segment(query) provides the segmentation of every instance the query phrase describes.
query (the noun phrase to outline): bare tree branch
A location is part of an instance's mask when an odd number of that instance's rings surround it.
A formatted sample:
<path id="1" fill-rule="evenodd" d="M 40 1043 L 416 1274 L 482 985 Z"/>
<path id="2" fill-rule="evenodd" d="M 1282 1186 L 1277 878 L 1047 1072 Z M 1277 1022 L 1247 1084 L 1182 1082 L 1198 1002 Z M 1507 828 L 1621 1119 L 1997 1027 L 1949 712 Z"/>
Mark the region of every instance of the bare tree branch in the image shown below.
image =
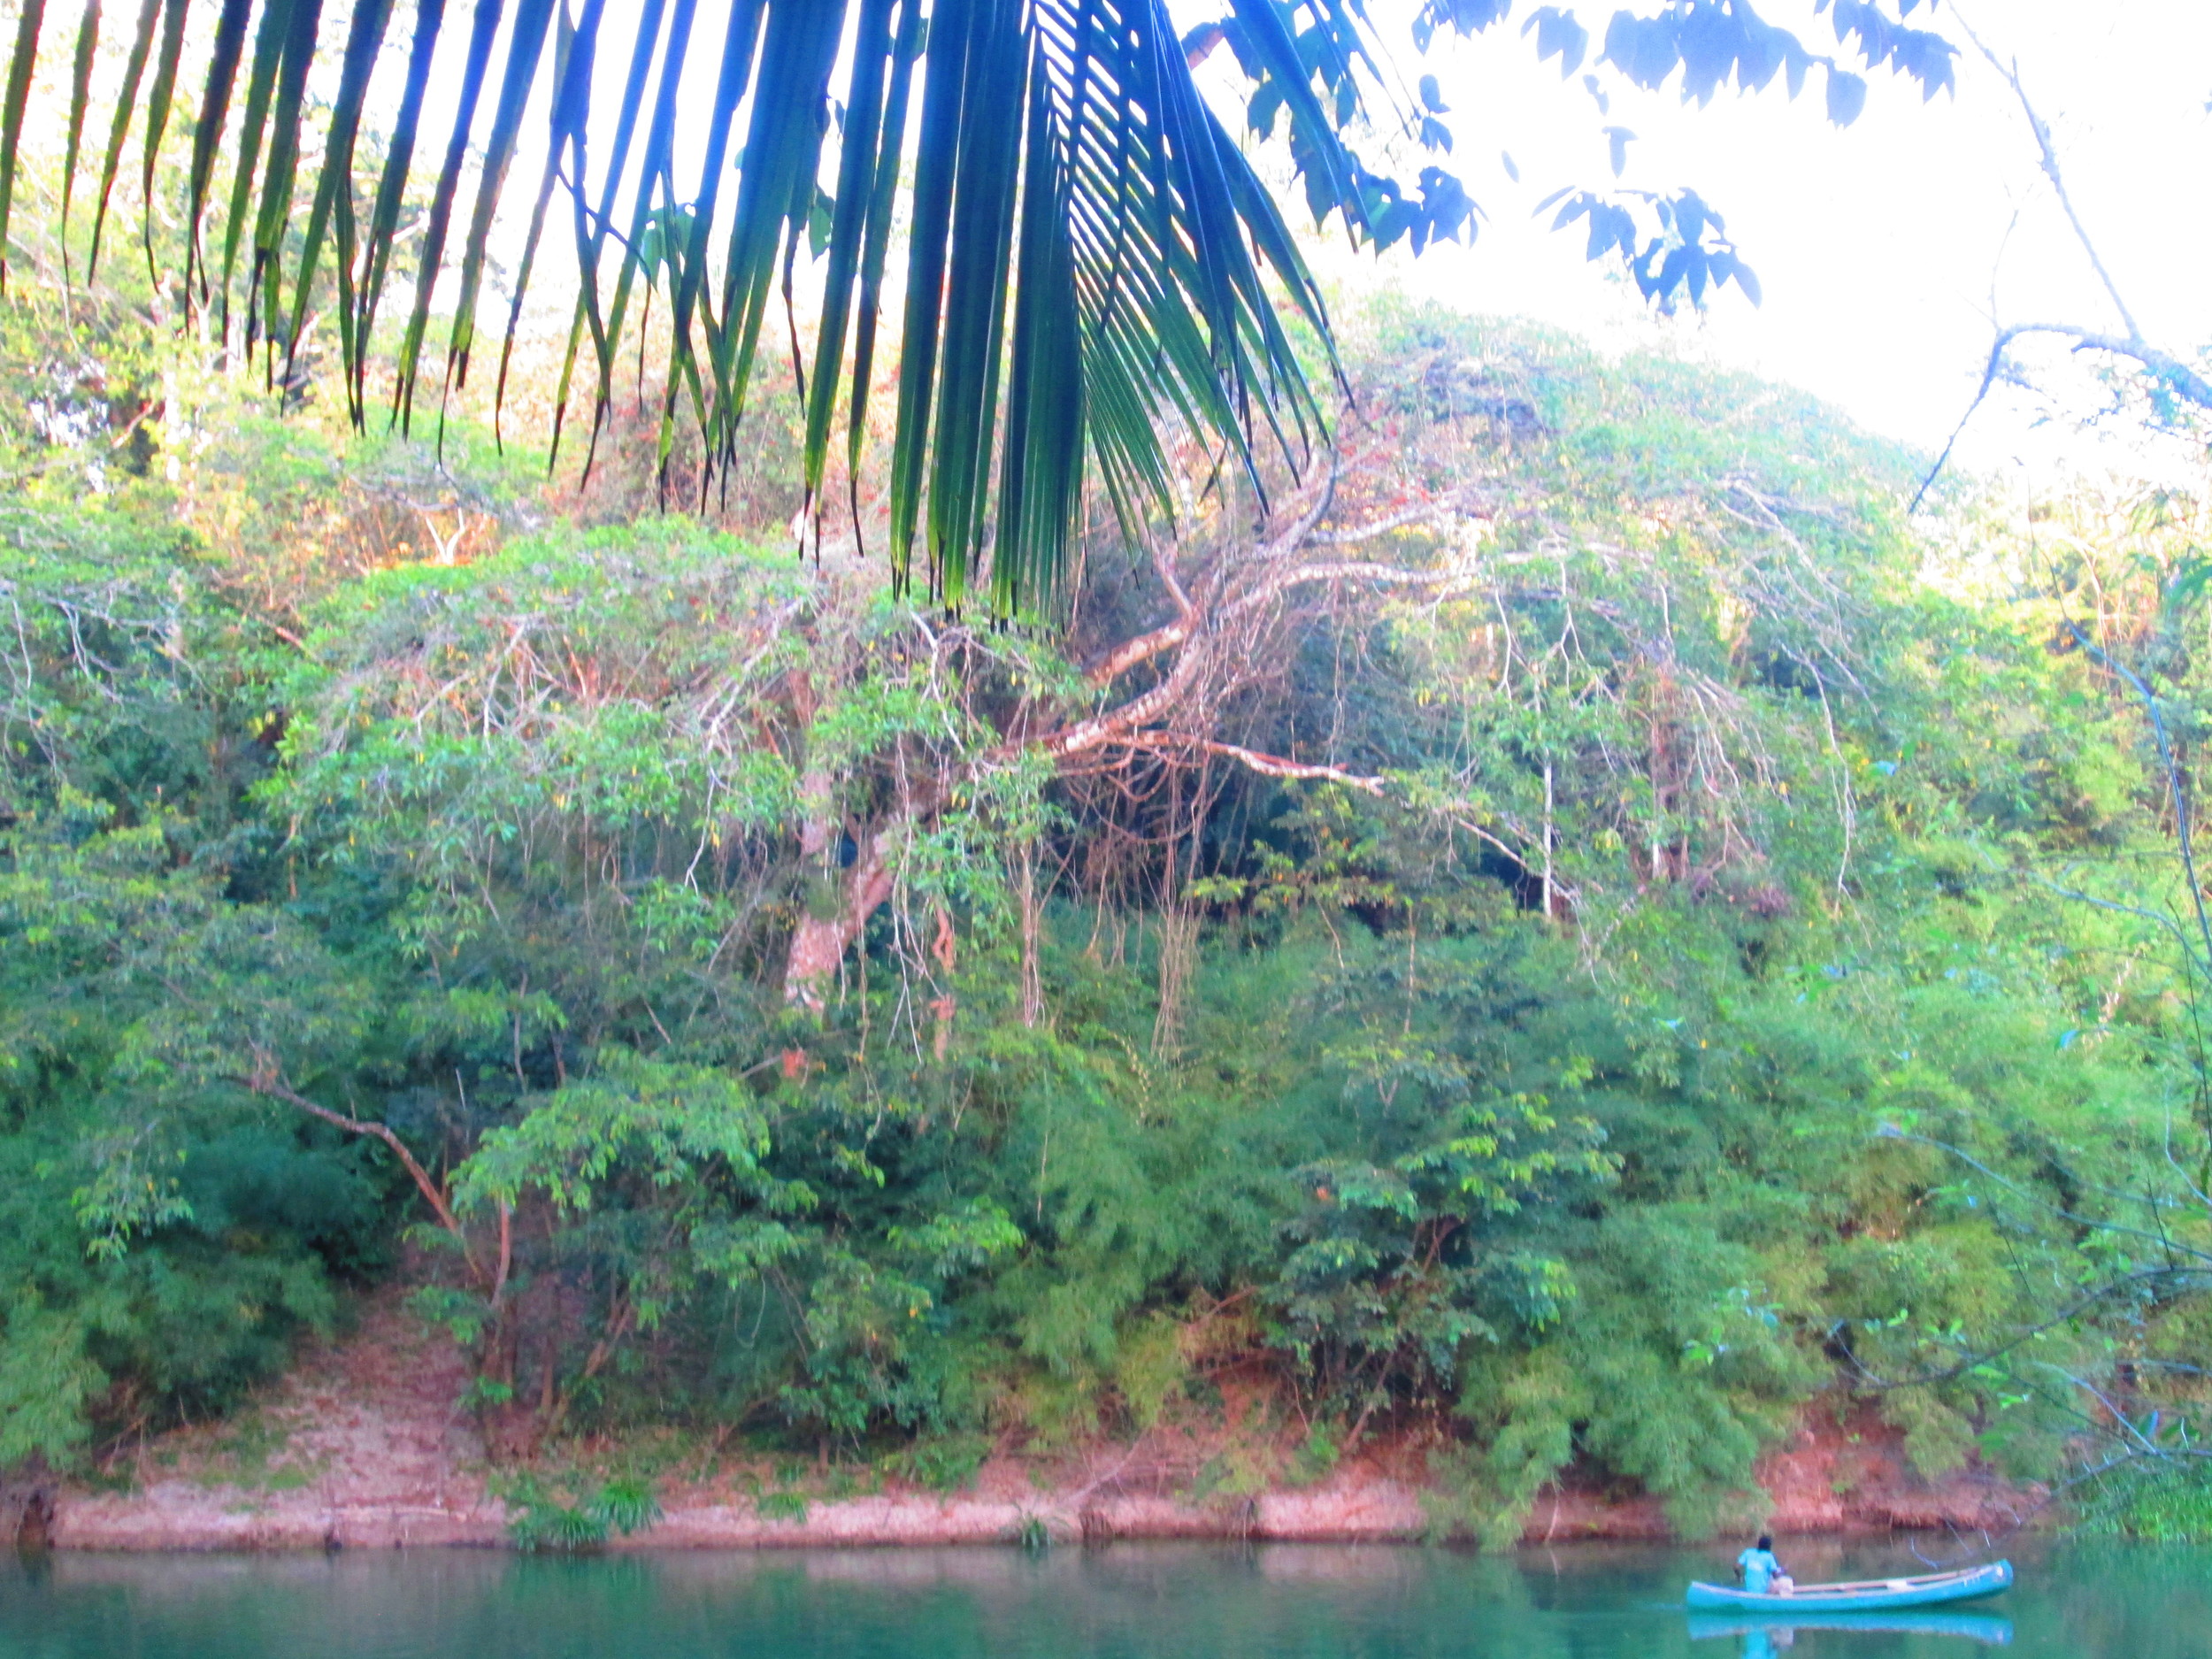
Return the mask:
<path id="1" fill-rule="evenodd" d="M 2039 150 L 2040 168 L 2047 178 L 2076 236 L 2128 331 L 2129 341 L 2139 344 L 2144 336 L 2079 217 L 2066 186 L 2050 129 L 2031 102 L 2020 75 L 2016 61 L 2002 61 L 1955 9 L 1953 16 L 1973 45 L 2011 88 L 2022 108 Z"/>
<path id="2" fill-rule="evenodd" d="M 1346 530 L 1317 533 L 1308 539 L 1310 546 L 1349 546 L 1369 541 L 1402 528 L 1437 524 L 1462 510 L 1462 500 L 1456 495 L 1412 507 L 1382 518 Z"/>
<path id="3" fill-rule="evenodd" d="M 2049 335 L 2073 341 L 2076 351 L 2095 351 L 2132 361 L 2200 407 L 2212 412 L 2212 381 L 2181 358 L 2136 338 L 2126 338 L 2073 325 L 2028 322 L 2001 328 L 1993 342 L 1978 388 L 1912 500 L 1909 511 L 1917 511 L 1929 489 L 1944 470 L 1967 424 L 1989 395 L 2003 370 L 2006 352 L 2016 341 L 2026 335 Z"/>
<path id="4" fill-rule="evenodd" d="M 2024 112 L 2038 150 L 2039 165 L 2052 187 L 2076 238 L 2124 326 L 2124 336 L 2077 325 L 2041 322 L 2001 326 L 1992 346 L 1980 384 L 1913 497 L 1909 511 L 1917 511 L 1936 479 L 1941 474 L 1969 421 L 1985 400 L 2004 369 L 2007 349 L 2024 335 L 2045 334 L 2072 341 L 2075 351 L 2095 351 L 2131 362 L 2199 407 L 2212 411 L 2212 382 L 2185 360 L 2148 342 L 2071 200 L 2050 128 L 2028 96 L 2016 62 L 2001 60 L 1962 17 L 1957 20 L 1971 42 L 2012 90 Z"/>
<path id="5" fill-rule="evenodd" d="M 1125 740 L 1130 746 L 1156 749 L 1180 749 L 1224 757 L 1256 773 L 1279 779 L 1336 782 L 1381 798 L 1386 792 L 1386 781 L 1381 777 L 1354 773 L 1333 765 L 1301 763 L 1212 739 L 1177 733 L 1137 733 Z"/>
<path id="6" fill-rule="evenodd" d="M 468 1237 L 438 1187 L 418 1159 L 388 1125 L 341 1114 L 299 1094 L 285 1079 L 273 1056 L 263 1049 L 254 1052 L 254 1069 L 250 1075 L 226 1079 L 257 1094 L 287 1102 L 349 1133 L 380 1139 L 394 1152 L 442 1226 L 459 1242 L 472 1271 L 479 1270 Z"/>

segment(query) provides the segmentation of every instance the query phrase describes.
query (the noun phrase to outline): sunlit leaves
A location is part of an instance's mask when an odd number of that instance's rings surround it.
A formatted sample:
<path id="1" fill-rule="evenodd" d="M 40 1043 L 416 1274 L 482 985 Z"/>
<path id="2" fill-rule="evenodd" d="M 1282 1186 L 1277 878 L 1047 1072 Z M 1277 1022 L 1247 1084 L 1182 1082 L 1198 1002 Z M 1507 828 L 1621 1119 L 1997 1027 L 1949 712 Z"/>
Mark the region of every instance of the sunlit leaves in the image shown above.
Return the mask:
<path id="1" fill-rule="evenodd" d="M 1557 204 L 1552 227 L 1561 229 L 1581 219 L 1588 224 L 1587 257 L 1594 261 L 1617 250 L 1645 298 L 1671 311 L 1677 296 L 1686 292 L 1694 305 L 1702 303 L 1708 289 L 1734 283 L 1755 304 L 1762 298 L 1757 279 L 1724 235 L 1724 221 L 1693 191 L 1685 190 L 1670 198 L 1646 192 L 1624 192 L 1613 201 L 1583 190 L 1561 201 L 1558 194 L 1538 206 L 1540 213 Z M 1657 230 L 1646 239 L 1626 202 L 1643 207 L 1656 221 Z"/>
<path id="2" fill-rule="evenodd" d="M 1863 109 L 1867 89 L 1864 79 L 1847 72 L 1832 71 L 1827 78 L 1826 105 L 1829 119 L 1838 126 L 1847 126 L 1855 120 Z"/>
<path id="3" fill-rule="evenodd" d="M 1822 73 L 1826 114 L 1837 125 L 1850 125 L 1862 114 L 1869 88 L 1864 77 L 1761 17 L 1743 0 L 1670 0 L 1652 10 L 1616 8 L 1605 24 L 1594 72 L 1582 78 L 1601 117 L 1612 111 L 1602 73 L 1609 71 L 1649 91 L 1678 83 L 1683 101 L 1706 105 L 1731 81 L 1741 93 L 1757 92 L 1781 76 L 1790 96 L 1798 96 L 1815 68 Z M 1749 268 L 1719 234 L 1719 219 L 1686 188 L 1671 198 L 1635 191 L 1607 203 L 1593 192 L 1556 191 L 1538 208 L 1540 214 L 1567 200 L 1555 225 L 1589 221 L 1588 258 L 1619 257 L 1646 299 L 1670 311 L 1684 300 L 1701 306 L 1709 290 L 1734 282 L 1756 303 L 1759 288 Z M 1881 68 L 1918 82 L 1925 96 L 1954 87 L 1955 48 L 1936 33 L 1911 28 L 1887 16 L 1873 0 L 1836 0 L 1832 17 L 1838 42 L 1855 46 L 1866 68 Z M 1530 13 L 1523 26 L 1540 62 L 1558 61 L 1563 79 L 1575 73 L 1587 58 L 1591 34 L 1570 6 L 1546 5 Z M 1625 173 L 1633 133 L 1617 123 L 1601 128 L 1614 177 Z M 1637 207 L 1658 222 L 1650 235 L 1636 228 Z M 1903 0 L 1898 16 L 1912 12 L 1918 0 Z M 1816 12 L 1831 12 L 1830 0 L 1820 0 Z"/>
<path id="4" fill-rule="evenodd" d="M 1588 31 L 1568 12 L 1557 6 L 1545 6 L 1532 14 L 1522 30 L 1525 35 L 1533 32 L 1539 59 L 1559 58 L 1561 79 L 1570 78 L 1581 65 L 1588 45 Z"/>
<path id="5" fill-rule="evenodd" d="M 1705 104 L 1732 78 L 1742 91 L 1761 90 L 1782 72 L 1793 97 L 1801 89 L 1810 68 L 1822 65 L 1829 80 L 1829 117 L 1841 125 L 1855 119 L 1863 100 L 1863 80 L 1806 46 L 1793 33 L 1766 22 L 1740 0 L 1675 0 L 1647 16 L 1625 9 L 1614 12 L 1605 30 L 1602 58 L 1641 88 L 1657 88 L 1680 70 L 1684 100 Z M 1914 29 L 1887 17 L 1872 0 L 1834 0 L 1832 18 L 1837 42 L 1855 45 L 1866 67 L 1886 69 L 1920 83 L 1925 97 L 1955 87 L 1955 46 L 1933 32 Z M 1570 40 L 1565 14 L 1546 8 L 1566 20 L 1550 22 L 1551 40 L 1562 46 Z M 1819 0 L 1815 11 L 1830 11 L 1829 0 Z"/>
<path id="6" fill-rule="evenodd" d="M 1425 52 L 1437 29 L 1448 27 L 1467 35 L 1476 34 L 1503 19 L 1509 12 L 1512 0 L 1426 0 L 1415 19 L 1413 32 L 1416 46 Z"/>
<path id="7" fill-rule="evenodd" d="M 1868 68 L 1888 68 L 1921 83 L 1924 97 L 1932 98 L 1939 90 L 1955 90 L 1955 47 L 1934 32 L 1913 28 L 1886 16 L 1872 0 L 1816 0 L 1815 11 L 1830 10 L 1838 42 L 1855 42 Z M 1916 9 L 1919 0 L 1901 0 L 1898 8 L 1901 19 Z"/>

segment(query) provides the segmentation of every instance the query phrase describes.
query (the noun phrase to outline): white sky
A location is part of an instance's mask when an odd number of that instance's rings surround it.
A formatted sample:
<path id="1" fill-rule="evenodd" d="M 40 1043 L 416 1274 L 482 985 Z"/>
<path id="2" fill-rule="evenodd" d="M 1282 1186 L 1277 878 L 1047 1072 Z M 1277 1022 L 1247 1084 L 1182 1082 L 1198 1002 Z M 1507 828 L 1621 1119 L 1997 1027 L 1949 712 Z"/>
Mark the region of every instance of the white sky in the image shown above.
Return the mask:
<path id="1" fill-rule="evenodd" d="M 1677 91 L 1645 94 L 1612 77 L 1612 113 L 1601 119 L 1579 84 L 1530 73 L 1533 43 L 1519 38 L 1516 21 L 1471 45 L 1432 48 L 1430 63 L 1453 107 L 1460 170 L 1491 216 L 1473 250 L 1448 247 L 1388 265 L 1406 288 L 1476 311 L 1537 317 L 1613 345 L 1669 338 L 1690 350 L 1811 388 L 1872 429 L 1930 446 L 1941 443 L 1977 385 L 1991 340 L 1992 295 L 2001 321 L 2063 321 L 2119 332 L 2118 319 L 2042 180 L 2030 132 L 2008 88 L 1970 48 L 1960 62 L 1959 91 L 1924 105 L 1910 82 L 1873 75 L 1866 112 L 1847 130 L 1825 121 L 1816 71 L 1794 104 L 1778 81 L 1755 97 L 1724 91 L 1709 108 L 1684 107 Z M 2147 336 L 2185 357 L 2212 342 L 2212 227 L 2202 182 L 2212 174 L 2212 8 L 2194 0 L 1974 0 L 1963 15 L 1999 54 L 2014 58 L 2059 147 L 2070 195 Z M 1764 288 L 1761 309 L 1726 289 L 1701 322 L 1664 327 L 1647 319 L 1634 295 L 1582 263 L 1579 228 L 1555 234 L 1529 219 L 1532 205 L 1560 185 L 1610 182 L 1600 127 L 1611 120 L 1637 132 L 1623 185 L 1665 190 L 1690 184 L 1718 209 Z M 2062 461 L 2090 468 L 2132 465 L 2116 442 L 2032 424 L 2038 404 L 2018 396 L 1996 398 L 1970 427 L 1960 456 L 1974 467 Z M 1772 0 L 1763 12 L 1819 49 L 1833 39 L 1807 0 Z M 1935 10 L 1932 25 L 1958 39 L 1958 7 Z M 1523 181 L 1512 185 L 1497 157 L 1512 150 Z M 1611 6 L 1583 6 L 1588 22 Z"/>

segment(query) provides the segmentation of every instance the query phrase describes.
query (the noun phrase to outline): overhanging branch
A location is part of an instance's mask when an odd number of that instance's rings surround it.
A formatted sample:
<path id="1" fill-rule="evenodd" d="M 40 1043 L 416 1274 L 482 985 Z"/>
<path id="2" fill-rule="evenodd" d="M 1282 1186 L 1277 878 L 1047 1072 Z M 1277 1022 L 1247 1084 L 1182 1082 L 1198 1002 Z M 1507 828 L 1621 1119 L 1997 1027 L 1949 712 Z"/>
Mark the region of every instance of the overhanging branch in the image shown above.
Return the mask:
<path id="1" fill-rule="evenodd" d="M 1993 389 L 2004 368 L 2006 353 L 2017 339 L 2032 335 L 2047 335 L 2072 341 L 2076 351 L 2096 351 L 2132 362 L 2197 406 L 2212 413 L 2212 381 L 2185 360 L 2137 338 L 2131 339 L 2074 325 L 2047 323 L 2025 323 L 2006 326 L 1995 336 L 1978 388 L 1916 493 L 1908 511 L 1917 512 L 1926 495 L 1947 465 L 1965 427 Z"/>
<path id="2" fill-rule="evenodd" d="M 226 1079 L 259 1095 L 288 1103 L 351 1134 L 367 1136 L 381 1141 L 394 1152 L 444 1229 L 458 1240 L 472 1271 L 477 1269 L 474 1254 L 465 1233 L 445 1198 L 423 1165 L 388 1125 L 341 1114 L 308 1098 L 288 1085 L 273 1058 L 265 1051 L 256 1051 L 252 1073 Z"/>

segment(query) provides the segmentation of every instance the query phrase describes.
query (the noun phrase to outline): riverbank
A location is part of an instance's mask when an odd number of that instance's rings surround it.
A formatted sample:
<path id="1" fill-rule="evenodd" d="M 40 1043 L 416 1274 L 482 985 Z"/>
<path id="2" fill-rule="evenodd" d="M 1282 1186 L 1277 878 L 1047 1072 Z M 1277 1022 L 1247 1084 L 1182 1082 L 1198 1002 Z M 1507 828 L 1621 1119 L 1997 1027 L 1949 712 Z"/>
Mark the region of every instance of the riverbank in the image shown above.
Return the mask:
<path id="1" fill-rule="evenodd" d="M 260 1550 L 506 1546 L 511 1513 L 475 1416 L 463 1406 L 470 1372 L 465 1356 L 392 1302 L 373 1305 L 348 1340 L 311 1348 L 291 1374 L 231 1418 L 153 1437 L 98 1481 L 42 1488 L 47 1542 L 61 1550 Z M 1378 1542 L 1416 1540 L 1432 1529 L 1425 1455 L 1415 1446 L 1375 1442 L 1310 1484 L 1259 1479 L 1262 1459 L 1238 1459 L 1234 1420 L 1215 1441 L 1186 1427 L 1042 1455 L 1002 1451 L 984 1460 L 960 1491 L 942 1493 L 871 1471 L 864 1485 L 841 1472 L 789 1469 L 773 1476 L 712 1446 L 693 1460 L 674 1460 L 655 1479 L 664 1518 L 612 1548 L 760 1548 L 993 1544 L 1042 1534 L 1058 1541 L 1152 1539 Z M 1774 1502 L 1769 1525 L 1783 1534 L 1864 1534 L 1907 1529 L 2013 1530 L 2032 1513 L 2041 1494 L 2013 1487 L 1976 1466 L 1933 1482 L 1915 1476 L 1880 1425 L 1821 1421 L 1762 1460 L 1759 1479 Z M 1654 1499 L 1568 1484 L 1540 1499 L 1527 1527 L 1528 1542 L 1670 1539 L 1672 1531 Z M 34 1493 L 10 1493 L 0 1523 L 12 1535 Z"/>

